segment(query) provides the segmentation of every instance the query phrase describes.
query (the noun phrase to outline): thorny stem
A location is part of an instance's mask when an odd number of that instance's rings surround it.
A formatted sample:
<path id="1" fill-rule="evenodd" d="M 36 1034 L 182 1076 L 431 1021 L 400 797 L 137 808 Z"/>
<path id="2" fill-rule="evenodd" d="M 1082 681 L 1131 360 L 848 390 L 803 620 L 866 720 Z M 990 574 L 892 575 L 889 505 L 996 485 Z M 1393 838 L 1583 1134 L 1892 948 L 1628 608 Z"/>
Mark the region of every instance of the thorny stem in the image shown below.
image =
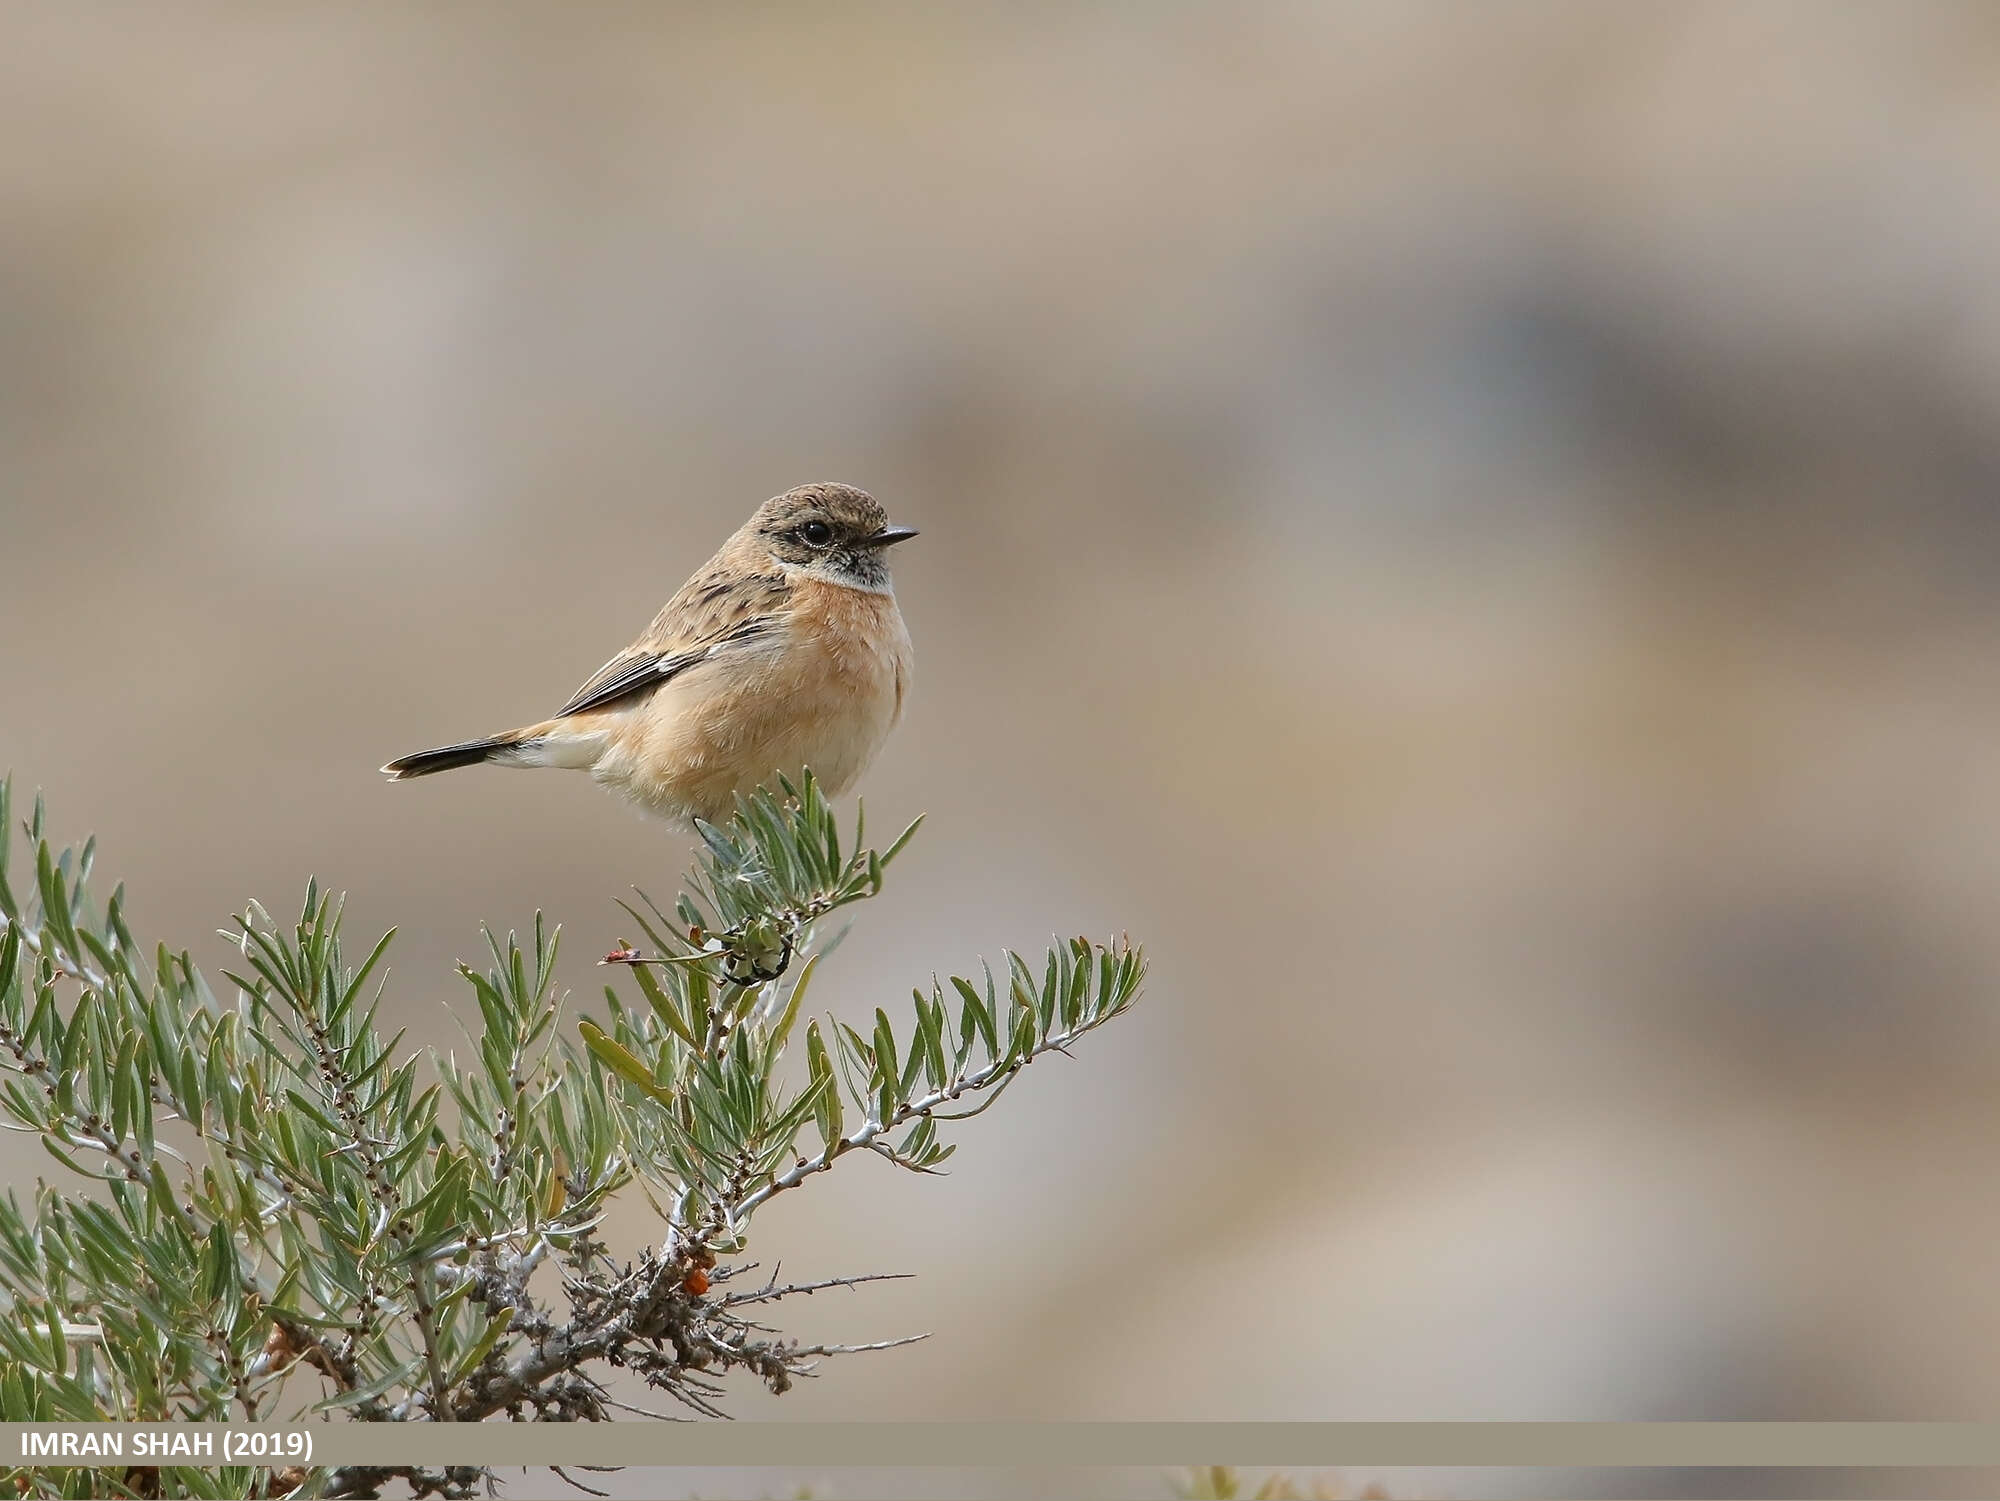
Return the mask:
<path id="1" fill-rule="evenodd" d="M 725 1307 L 736 1307 L 764 1301 L 771 1301 L 798 1294 L 810 1295 L 819 1291 L 840 1287 L 853 1287 L 866 1283 L 893 1280 L 905 1280 L 915 1275 L 911 1273 L 883 1273 L 831 1278 L 813 1282 L 788 1284 L 781 1287 L 773 1282 L 753 1291 L 728 1294 L 718 1301 Z"/>
<path id="2" fill-rule="evenodd" d="M 350 1143 L 363 1168 L 370 1194 L 386 1218 L 389 1237 L 407 1252 L 411 1236 L 399 1217 L 402 1206 L 401 1194 L 386 1174 L 358 1102 L 343 1050 L 335 1046 L 315 1010 L 297 995 L 289 997 L 304 1026 L 318 1060 L 329 1100 L 351 1139 Z M 431 1270 L 415 1266 L 405 1286 L 413 1301 L 431 1389 L 431 1407 L 434 1422 L 455 1421 L 437 1341 L 435 1309 L 426 1287 Z"/>
<path id="3" fill-rule="evenodd" d="M 428 1267 L 418 1267 L 408 1282 L 418 1315 L 418 1325 L 422 1337 L 427 1368 L 432 1388 L 434 1422 L 447 1423 L 455 1421 L 435 1333 L 435 1312 L 426 1288 L 430 1273 Z"/>
<path id="4" fill-rule="evenodd" d="M 66 1144 L 100 1151 L 118 1166 L 129 1182 L 143 1183 L 145 1158 L 136 1149 L 126 1153 L 123 1141 L 98 1117 L 62 1107 L 53 1069 L 48 1060 L 30 1052 L 20 1037 L 9 1027 L 0 1024 L 0 1043 L 12 1054 L 17 1072 L 38 1080 L 52 1109 L 51 1125 Z"/>

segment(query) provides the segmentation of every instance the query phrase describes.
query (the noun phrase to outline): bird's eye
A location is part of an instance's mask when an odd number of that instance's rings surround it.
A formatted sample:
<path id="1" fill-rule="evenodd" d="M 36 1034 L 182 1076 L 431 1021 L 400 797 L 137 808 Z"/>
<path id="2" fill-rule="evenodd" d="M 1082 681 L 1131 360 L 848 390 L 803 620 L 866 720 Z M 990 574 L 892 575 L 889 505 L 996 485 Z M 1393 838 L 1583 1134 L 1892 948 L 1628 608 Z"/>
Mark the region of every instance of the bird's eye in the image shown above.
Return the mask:
<path id="1" fill-rule="evenodd" d="M 804 523 L 798 530 L 798 535 L 802 541 L 813 547 L 825 547 L 832 539 L 832 529 L 824 522 L 815 520 Z"/>

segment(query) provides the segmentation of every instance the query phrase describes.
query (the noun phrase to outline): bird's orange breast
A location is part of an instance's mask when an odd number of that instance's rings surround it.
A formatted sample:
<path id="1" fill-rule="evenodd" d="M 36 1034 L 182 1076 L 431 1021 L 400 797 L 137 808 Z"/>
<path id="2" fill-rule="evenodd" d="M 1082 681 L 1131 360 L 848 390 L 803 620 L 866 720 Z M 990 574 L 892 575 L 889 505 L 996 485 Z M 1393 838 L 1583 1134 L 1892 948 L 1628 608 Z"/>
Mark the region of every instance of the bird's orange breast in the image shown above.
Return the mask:
<path id="1" fill-rule="evenodd" d="M 763 649 L 703 665 L 664 685 L 618 724 L 594 774 L 668 816 L 696 815 L 714 821 L 729 816 L 735 795 L 810 767 L 830 796 L 841 795 L 859 778 L 899 718 L 911 675 L 912 647 L 894 597 L 801 578 L 781 626 Z"/>

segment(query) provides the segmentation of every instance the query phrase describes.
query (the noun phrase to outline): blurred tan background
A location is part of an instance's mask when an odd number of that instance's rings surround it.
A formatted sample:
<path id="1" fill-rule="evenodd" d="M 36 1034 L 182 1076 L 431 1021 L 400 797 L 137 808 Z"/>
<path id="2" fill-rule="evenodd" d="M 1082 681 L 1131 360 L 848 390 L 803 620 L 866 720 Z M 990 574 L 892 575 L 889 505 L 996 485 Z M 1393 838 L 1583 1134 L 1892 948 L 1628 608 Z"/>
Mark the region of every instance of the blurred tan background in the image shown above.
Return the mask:
<path id="1" fill-rule="evenodd" d="M 760 1219 L 760 1250 L 798 1275 L 906 1269 L 919 1279 L 801 1308 L 800 1331 L 860 1339 L 928 1327 L 931 1343 L 860 1360 L 746 1417 L 1989 1417 L 2000 1403 L 2000 1171 L 2000 170 L 2000 11 L 1991 6 L 1393 4 L 939 8 L 15 6 L 0 19 L 0 761 L 47 791 L 63 829 L 95 829 L 144 929 L 222 961 L 213 930 L 251 894 L 282 911 L 312 874 L 348 890 L 358 937 L 398 922 L 394 1020 L 439 1043 L 480 923 L 566 922 L 569 982 L 590 1003 L 630 883 L 669 896 L 687 844 L 574 777 L 482 771 L 392 788 L 373 769 L 390 755 L 547 713 L 764 497 L 810 478 L 862 483 L 925 535 L 896 558 L 920 665 L 912 713 L 863 788 L 880 829 L 927 809 L 931 824 L 815 992 L 848 1014 L 1052 930 L 1132 931 L 1155 957 L 1150 1002 L 978 1122 L 941 1183 L 865 1164 Z"/>

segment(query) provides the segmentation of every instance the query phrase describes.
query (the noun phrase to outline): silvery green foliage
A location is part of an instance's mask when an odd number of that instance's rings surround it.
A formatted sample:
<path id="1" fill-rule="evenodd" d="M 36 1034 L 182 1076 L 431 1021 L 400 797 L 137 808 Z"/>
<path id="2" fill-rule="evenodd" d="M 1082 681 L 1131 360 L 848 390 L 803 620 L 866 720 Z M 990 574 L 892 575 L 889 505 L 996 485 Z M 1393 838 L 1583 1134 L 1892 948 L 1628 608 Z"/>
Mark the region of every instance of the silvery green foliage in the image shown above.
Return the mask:
<path id="1" fill-rule="evenodd" d="M 241 955 L 220 995 L 183 952 L 142 950 L 127 924 L 122 893 L 92 895 L 93 846 L 52 847 L 39 800 L 23 824 L 33 868 L 0 836 L 0 1111 L 43 1142 L 61 1178 L 0 1200 L 0 1420 L 295 1420 L 328 1413 L 366 1421 L 601 1420 L 627 1407 L 600 1379 L 621 1366 L 685 1410 L 710 1414 L 737 1370 L 780 1392 L 822 1356 L 857 1347 L 800 1346 L 751 1321 L 747 1310 L 864 1276 L 782 1286 L 745 1277 L 751 1220 L 766 1201 L 862 1154 L 927 1174 L 952 1152 L 939 1128 L 987 1108 L 1031 1059 L 1067 1046 L 1132 1004 L 1145 968 L 1134 947 L 1059 942 L 1038 967 L 1010 954 L 999 969 L 917 990 L 901 1028 L 884 1008 L 864 1027 L 806 1017 L 819 921 L 876 893 L 916 825 L 881 852 L 846 843 L 811 778 L 747 800 L 729 827 L 702 827 L 698 867 L 670 915 L 648 901 L 627 909 L 651 951 L 620 945 L 601 1018 L 568 1019 L 556 980 L 557 936 L 538 919 L 527 940 L 487 938 L 490 966 L 467 967 L 466 1050 L 409 1051 L 377 1028 L 387 935 L 354 964 L 342 950 L 339 902 L 310 887 L 299 920 L 283 926 L 253 904 L 229 932 Z M 473 1494 L 478 1471 L 346 1469 L 285 1476 L 301 1495 L 364 1495 L 397 1478 L 424 1494 Z M 608 1199 L 642 1191 L 661 1212 L 659 1244 L 614 1255 L 596 1233 Z M 144 1471 L 151 1494 L 245 1495 L 251 1472 Z M 90 1494 L 111 1472 L 11 1471 L 41 1494 Z M 0 783 L 0 831 L 15 827 L 8 787 Z"/>

